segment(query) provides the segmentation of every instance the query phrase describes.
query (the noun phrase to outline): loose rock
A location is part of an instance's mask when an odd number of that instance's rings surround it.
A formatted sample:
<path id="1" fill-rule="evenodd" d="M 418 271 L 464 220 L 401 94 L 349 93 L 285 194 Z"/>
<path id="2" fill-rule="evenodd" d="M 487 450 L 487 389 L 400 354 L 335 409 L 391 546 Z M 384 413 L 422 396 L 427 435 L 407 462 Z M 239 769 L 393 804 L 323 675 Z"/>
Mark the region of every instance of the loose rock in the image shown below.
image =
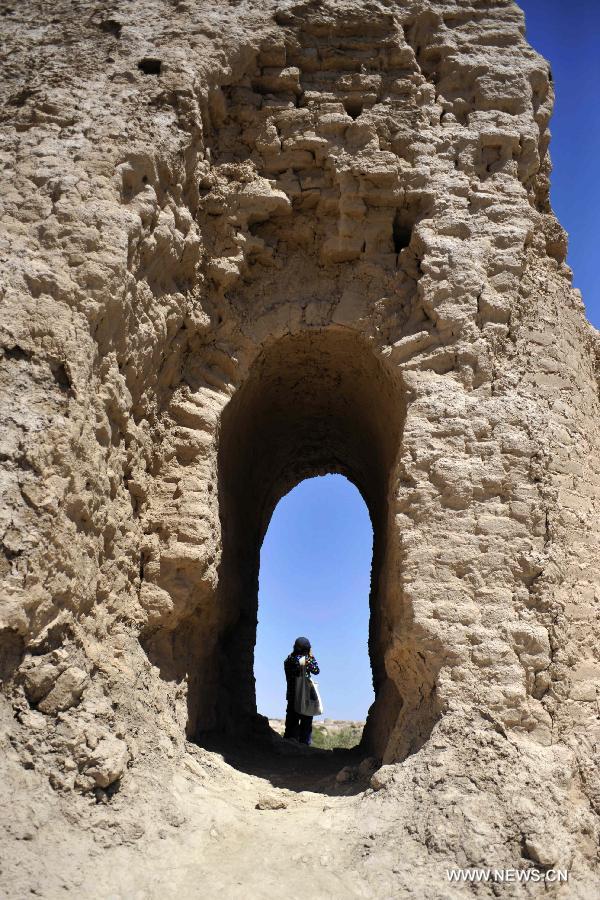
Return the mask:
<path id="1" fill-rule="evenodd" d="M 273 810 L 286 809 L 288 804 L 283 798 L 272 795 L 261 795 L 256 804 L 256 809 L 265 810 Z"/>

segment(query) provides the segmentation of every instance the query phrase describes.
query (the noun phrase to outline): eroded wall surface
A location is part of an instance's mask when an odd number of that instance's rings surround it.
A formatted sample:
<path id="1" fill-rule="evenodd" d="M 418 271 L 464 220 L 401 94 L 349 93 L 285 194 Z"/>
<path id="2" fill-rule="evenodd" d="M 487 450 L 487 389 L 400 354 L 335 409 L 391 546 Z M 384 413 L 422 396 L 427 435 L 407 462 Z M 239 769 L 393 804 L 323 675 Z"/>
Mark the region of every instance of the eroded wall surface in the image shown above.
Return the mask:
<path id="1" fill-rule="evenodd" d="M 246 529 L 254 558 L 272 506 L 297 478 L 320 471 L 343 471 L 362 485 L 381 541 L 372 596 L 371 652 L 379 696 L 366 732 L 371 746 L 387 765 L 378 784 L 402 809 L 413 839 L 430 854 L 459 847 L 467 860 L 478 859 L 483 838 L 511 858 L 594 867 L 600 785 L 598 767 L 598 445 L 597 340 L 565 264 L 566 238 L 549 207 L 548 152 L 552 89 L 547 63 L 525 43 L 522 14 L 512 2 L 366 2 L 197 4 L 145 2 L 27 4 L 7 12 L 2 117 L 2 532 L 1 657 L 7 739 L 13 759 L 66 794 L 112 791 L 155 751 L 180 752 L 185 736 L 218 722 L 216 706 L 230 637 L 245 634 L 243 709 L 252 715 L 251 666 L 255 605 L 242 611 L 231 583 L 243 561 L 223 557 L 223 530 L 244 502 L 255 511 L 230 527 Z M 237 497 L 228 509 L 222 454 L 236 461 L 235 396 L 250 385 L 241 438 L 259 454 L 286 445 L 272 465 L 253 465 L 236 471 Z M 272 407 L 261 401 L 261 375 L 277 359 L 283 385 Z M 356 432 L 367 433 L 378 471 L 371 487 Z M 338 432 L 320 430 L 325 413 L 338 417 Z M 323 356 L 329 373 L 311 402 Z M 356 379 L 356 396 L 338 389 L 350 376 Z M 302 441 L 294 448 L 296 412 L 302 420 Z M 285 355 L 286 340 L 308 349 Z M 219 444 L 230 409 L 226 451 Z"/>

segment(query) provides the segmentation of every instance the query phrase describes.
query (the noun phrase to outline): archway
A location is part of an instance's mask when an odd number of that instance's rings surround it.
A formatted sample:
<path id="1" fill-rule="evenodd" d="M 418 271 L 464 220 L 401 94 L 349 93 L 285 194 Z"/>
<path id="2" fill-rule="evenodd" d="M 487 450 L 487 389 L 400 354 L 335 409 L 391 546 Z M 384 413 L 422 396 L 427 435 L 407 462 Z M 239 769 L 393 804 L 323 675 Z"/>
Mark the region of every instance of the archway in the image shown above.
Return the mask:
<path id="1" fill-rule="evenodd" d="M 217 728 L 231 733 L 254 727 L 257 715 L 253 669 L 253 652 L 256 635 L 260 546 L 278 499 L 305 478 L 331 472 L 345 475 L 359 488 L 370 514 L 374 536 L 370 605 L 369 648 L 375 697 L 366 732 L 382 747 L 402 705 L 398 692 L 386 674 L 384 656 L 386 640 L 385 611 L 389 599 L 386 574 L 390 479 L 399 445 L 403 414 L 402 394 L 397 383 L 365 339 L 346 328 L 316 329 L 285 337 L 266 346 L 255 361 L 248 376 L 222 414 L 219 453 L 219 495 L 223 545 L 217 600 L 220 622 L 220 636 L 215 651 L 218 679 L 217 699 L 199 696 L 199 721 L 214 721 Z"/>
<path id="2" fill-rule="evenodd" d="M 260 551 L 258 623 L 254 660 L 254 670 L 258 711 L 269 718 L 273 727 L 281 733 L 285 711 L 285 685 L 282 662 L 297 634 L 308 634 L 321 669 L 318 680 L 325 703 L 324 718 L 315 720 L 314 741 L 315 746 L 354 746 L 360 739 L 366 715 L 374 699 L 368 648 L 369 595 L 372 560 L 373 530 L 365 503 L 356 487 L 342 475 L 329 475 L 304 480 L 277 503 Z M 329 720 L 353 723 L 342 728 Z"/>

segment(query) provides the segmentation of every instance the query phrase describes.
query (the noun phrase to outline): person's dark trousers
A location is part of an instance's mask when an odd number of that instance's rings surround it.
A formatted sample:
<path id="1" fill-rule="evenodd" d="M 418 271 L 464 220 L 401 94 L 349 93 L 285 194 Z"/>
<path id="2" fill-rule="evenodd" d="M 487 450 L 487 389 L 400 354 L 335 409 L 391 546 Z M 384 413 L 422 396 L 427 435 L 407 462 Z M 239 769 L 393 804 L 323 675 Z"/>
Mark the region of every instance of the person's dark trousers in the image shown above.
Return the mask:
<path id="1" fill-rule="evenodd" d="M 312 734 L 312 725 L 313 717 L 311 716 L 299 715 L 299 725 L 298 738 L 300 742 L 309 745 L 311 744 Z"/>
<path id="2" fill-rule="evenodd" d="M 296 713 L 293 703 L 288 703 L 286 713 L 284 738 L 290 738 L 295 739 L 307 745 L 311 744 L 312 726 L 313 716 L 306 716 Z"/>
<path id="3" fill-rule="evenodd" d="M 295 711 L 293 702 L 288 702 L 286 713 L 284 736 L 284 738 L 299 740 L 299 728 L 300 716 Z"/>

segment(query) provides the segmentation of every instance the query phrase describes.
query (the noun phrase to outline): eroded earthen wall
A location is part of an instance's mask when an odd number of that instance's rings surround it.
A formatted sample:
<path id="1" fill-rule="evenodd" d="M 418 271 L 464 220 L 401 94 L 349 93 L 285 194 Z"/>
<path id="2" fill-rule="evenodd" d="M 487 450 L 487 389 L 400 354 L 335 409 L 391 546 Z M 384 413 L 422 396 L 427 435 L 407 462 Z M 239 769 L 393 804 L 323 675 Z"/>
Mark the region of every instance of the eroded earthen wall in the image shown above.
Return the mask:
<path id="1" fill-rule="evenodd" d="M 105 790 L 141 762 L 150 745 L 168 748 L 219 720 L 211 696 L 253 713 L 252 668 L 258 547 L 275 502 L 299 478 L 322 471 L 344 471 L 360 485 L 373 517 L 376 539 L 370 646 L 378 697 L 365 737 L 387 763 L 448 746 L 426 744 L 433 725 L 457 747 L 479 728 L 523 742 L 523 756 L 509 764 L 557 780 L 564 812 L 548 811 L 566 846 L 573 831 L 594 829 L 600 787 L 593 749 L 598 742 L 597 397 L 594 350 L 596 339 L 564 262 L 567 241 L 548 204 L 548 123 L 553 99 L 547 64 L 525 43 L 522 14 L 512 2 L 355 2 L 204 6 L 155 0 L 142 4 L 55 4 L 51 22 L 34 2 L 4 18 L 8 43 L 3 120 L 3 400 L 2 685 L 14 712 L 9 731 L 22 764 L 50 773 L 56 789 Z M 242 674 L 226 670 L 232 643 L 243 648 Z M 579 791 L 577 824 L 567 821 L 572 785 Z"/>

